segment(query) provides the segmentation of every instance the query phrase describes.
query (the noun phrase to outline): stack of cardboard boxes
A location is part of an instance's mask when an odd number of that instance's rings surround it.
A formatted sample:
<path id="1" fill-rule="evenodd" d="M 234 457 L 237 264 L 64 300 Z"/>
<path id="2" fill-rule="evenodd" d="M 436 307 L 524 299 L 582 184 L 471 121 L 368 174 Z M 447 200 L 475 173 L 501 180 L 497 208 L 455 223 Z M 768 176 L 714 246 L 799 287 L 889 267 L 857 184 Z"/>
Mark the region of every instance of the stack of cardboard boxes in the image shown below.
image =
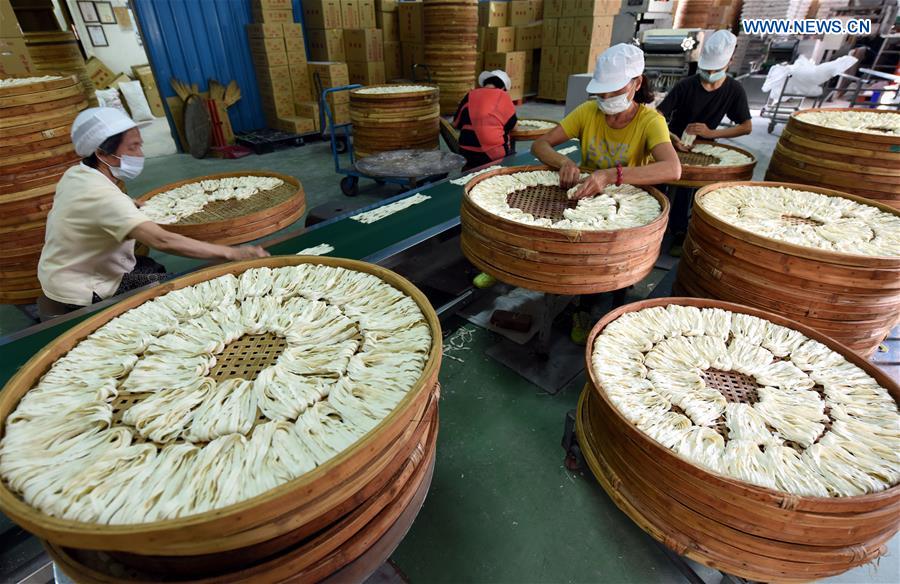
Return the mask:
<path id="1" fill-rule="evenodd" d="M 620 12 L 622 0 L 544 0 L 543 45 L 541 56 L 538 96 L 544 99 L 565 100 L 568 76 L 574 74 L 593 72 L 597 58 L 610 44 L 614 17 Z"/>
<path id="2" fill-rule="evenodd" d="M 13 77 L 26 77 L 33 73 L 33 65 L 21 30 L 11 4 L 9 0 L 0 0 L 0 78 Z"/>
<path id="3" fill-rule="evenodd" d="M 401 60 L 402 68 L 400 77 L 412 79 L 413 69 L 414 64 L 425 64 L 425 56 L 424 45 L 425 41 L 424 28 L 424 10 L 422 0 L 401 0 L 398 4 L 399 35 L 401 44 Z M 420 79 L 423 73 L 418 73 Z"/>
<path id="4" fill-rule="evenodd" d="M 312 92 L 308 70 L 302 25 L 294 22 L 291 0 L 253 0 L 251 5 L 255 23 L 247 26 L 252 59 L 255 65 L 265 119 L 269 126 L 283 131 L 297 133 L 309 133 L 316 129 L 318 121 L 299 113 L 297 106 L 311 99 Z"/>
<path id="5" fill-rule="evenodd" d="M 741 9 L 741 3 L 730 0 L 681 0 L 675 9 L 674 22 L 674 28 L 697 28 L 717 30 L 723 28 L 730 29 L 734 27 Z"/>
<path id="6" fill-rule="evenodd" d="M 404 70 L 403 65 L 400 32 L 400 14 L 397 0 L 375 0 L 376 16 L 376 27 L 382 31 L 385 78 L 389 82 L 409 77 L 409 72 Z"/>
<path id="7" fill-rule="evenodd" d="M 521 99 L 524 94 L 533 92 L 536 87 L 536 64 L 540 64 L 540 52 L 542 45 L 542 30 L 543 0 L 514 0 L 499 2 L 484 2 L 479 4 L 479 50 L 481 57 L 478 67 L 479 71 L 484 70 L 503 69 L 509 74 L 512 84 L 510 95 L 515 100 Z"/>

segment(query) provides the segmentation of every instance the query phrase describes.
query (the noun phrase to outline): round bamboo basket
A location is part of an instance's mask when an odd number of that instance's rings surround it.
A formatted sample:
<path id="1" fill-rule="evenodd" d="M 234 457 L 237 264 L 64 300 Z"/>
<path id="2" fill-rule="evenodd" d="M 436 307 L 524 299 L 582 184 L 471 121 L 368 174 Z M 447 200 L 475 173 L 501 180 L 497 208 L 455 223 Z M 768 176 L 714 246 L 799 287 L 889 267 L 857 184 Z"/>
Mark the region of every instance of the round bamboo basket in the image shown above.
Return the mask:
<path id="1" fill-rule="evenodd" d="M 754 155 L 749 151 L 730 145 L 715 143 L 716 146 L 741 153 L 751 158 L 752 162 L 743 165 L 731 166 L 712 166 L 715 160 L 710 156 L 701 153 L 683 152 L 677 151 L 681 164 L 682 170 L 680 180 L 670 183 L 676 186 L 695 187 L 701 187 L 715 182 L 752 180 L 754 171 L 757 161 Z"/>
<path id="2" fill-rule="evenodd" d="M 675 286 L 676 293 L 735 302 L 779 313 L 820 331 L 863 355 L 872 354 L 900 317 L 900 257 L 877 257 L 847 254 L 800 246 L 758 235 L 729 224 L 711 215 L 703 206 L 703 196 L 717 188 L 738 185 L 779 186 L 847 198 L 899 216 L 900 211 L 883 204 L 837 191 L 804 185 L 766 182 L 734 182 L 710 185 L 697 192 Z"/>
<path id="3" fill-rule="evenodd" d="M 556 229 L 521 224 L 500 217 L 484 210 L 472 201 L 469 194 L 472 188 L 481 181 L 496 175 L 550 169 L 545 166 L 527 166 L 498 169 L 478 176 L 467 184 L 461 207 L 462 249 L 467 258 L 481 270 L 508 284 L 542 292 L 570 295 L 597 293 L 624 288 L 641 280 L 651 271 L 659 255 L 662 238 L 667 224 L 669 205 L 666 197 L 655 188 L 641 186 L 660 202 L 661 213 L 655 220 L 645 226 L 611 231 L 583 231 Z M 538 187 L 517 192 L 510 196 L 514 206 L 527 210 L 536 216 L 559 217 L 568 204 L 564 189 L 557 187 Z"/>
<path id="4" fill-rule="evenodd" d="M 798 496 L 746 483 L 701 468 L 650 438 L 619 413 L 596 378 L 592 366 L 592 348 L 597 335 L 620 315 L 650 307 L 672 304 L 701 307 L 717 307 L 735 312 L 750 314 L 799 331 L 838 352 L 878 381 L 896 400 L 900 400 L 900 387 L 893 379 L 842 344 L 802 324 L 770 312 L 714 300 L 687 298 L 660 298 L 633 303 L 610 312 L 594 327 L 587 344 L 586 354 L 590 379 L 577 406 L 577 437 L 589 466 L 614 503 L 645 531 L 675 552 L 727 573 L 754 581 L 802 582 L 834 575 L 868 562 L 887 552 L 886 543 L 897 532 L 900 509 L 900 486 L 864 496 L 823 498 Z"/>
<path id="5" fill-rule="evenodd" d="M 0 303 L 26 304 L 36 301 L 41 291 L 37 275 L 37 266 L 43 244 L 46 218 L 52 205 L 56 185 L 63 173 L 79 160 L 68 135 L 76 114 L 88 105 L 81 85 L 73 75 L 67 75 L 57 79 L 0 89 Z"/>
<path id="6" fill-rule="evenodd" d="M 429 68 L 433 80 L 440 88 L 440 114 L 451 114 L 455 112 L 461 100 L 474 86 L 476 77 L 478 12 L 476 0 L 424 0 L 423 13 L 425 35 L 428 41 L 425 46 L 425 61 Z"/>
<path id="7" fill-rule="evenodd" d="M 900 116 L 899 112 L 876 110 L 853 110 L 849 108 L 806 109 L 792 114 L 775 148 L 766 176 L 766 180 L 792 182 L 842 190 L 895 207 L 900 209 L 900 136 L 891 136 L 848 131 L 816 125 L 803 121 L 801 116 L 806 112 L 825 111 L 864 111 L 886 116 Z"/>
<path id="8" fill-rule="evenodd" d="M 226 245 L 241 244 L 263 237 L 290 225 L 302 217 L 306 209 L 305 196 L 301 183 L 295 177 L 267 171 L 248 170 L 244 171 L 215 174 L 197 177 L 169 184 L 149 192 L 137 200 L 142 203 L 163 192 L 188 184 L 206 180 L 245 176 L 269 176 L 281 179 L 285 184 L 276 189 L 259 193 L 245 200 L 213 201 L 199 212 L 176 223 L 162 225 L 166 230 L 199 240 Z"/>
<path id="9" fill-rule="evenodd" d="M 525 119 L 523 120 L 519 120 L 519 124 L 514 128 L 510 134 L 510 137 L 515 140 L 535 140 L 548 133 L 554 129 L 559 123 L 553 120 L 539 119 Z M 545 122 L 553 124 L 555 126 L 545 129 L 538 128 L 528 129 L 521 126 L 522 121 L 532 121 Z"/>
<path id="10" fill-rule="evenodd" d="M 362 438 L 336 457 L 304 475 L 250 499 L 220 509 L 176 519 L 130 525 L 104 525 L 53 518 L 23 502 L 3 484 L 0 488 L 0 510 L 14 521 L 47 542 L 62 555 L 80 556 L 81 551 L 92 550 L 103 554 L 86 554 L 139 572 L 154 581 L 162 574 L 173 579 L 203 579 L 230 573 L 239 574 L 285 574 L 272 558 L 280 555 L 297 573 L 311 573 L 309 580 L 319 580 L 365 552 L 405 509 L 434 452 L 434 442 L 437 426 L 438 375 L 441 358 L 440 322 L 426 297 L 408 281 L 385 268 L 353 260 L 304 256 L 281 256 L 215 266 L 170 281 L 130 297 L 70 329 L 39 352 L 20 369 L 0 394 L 0 430 L 20 399 L 56 360 L 97 328 L 130 309 L 163 294 L 226 274 L 239 274 L 248 269 L 265 266 L 273 268 L 308 263 L 342 267 L 374 275 L 408 295 L 419 306 L 433 334 L 428 360 L 417 383 L 386 418 Z M 230 345 L 219 358 L 227 362 Z M 251 346 L 245 350 L 266 350 Z"/>
<path id="11" fill-rule="evenodd" d="M 381 152 L 408 149 L 437 149 L 439 145 L 440 118 L 439 89 L 435 86 L 429 86 L 427 90 L 397 93 L 365 93 L 355 90 L 350 93 L 350 115 L 353 126 L 354 151 L 358 159 Z M 377 85 L 367 87 L 390 87 L 390 85 Z"/>
<path id="12" fill-rule="evenodd" d="M 46 75 L 61 74 L 73 74 L 77 76 L 83 88 L 83 93 L 93 107 L 98 104 L 95 94 L 95 89 L 86 68 L 86 64 L 78 40 L 72 32 L 59 31 L 61 32 L 32 32 L 24 34 L 25 41 L 36 72 Z"/>

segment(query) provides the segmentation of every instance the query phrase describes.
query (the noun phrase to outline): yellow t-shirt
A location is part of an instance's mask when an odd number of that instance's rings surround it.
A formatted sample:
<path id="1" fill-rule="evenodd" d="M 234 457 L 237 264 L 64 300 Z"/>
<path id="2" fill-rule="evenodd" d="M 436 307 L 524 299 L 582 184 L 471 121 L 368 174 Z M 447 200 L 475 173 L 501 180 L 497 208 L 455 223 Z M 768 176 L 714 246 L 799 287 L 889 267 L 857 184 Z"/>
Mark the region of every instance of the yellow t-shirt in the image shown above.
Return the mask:
<path id="1" fill-rule="evenodd" d="M 133 200 L 104 175 L 82 163 L 67 170 L 57 185 L 52 207 L 47 219 L 45 240 L 38 267 L 38 275 L 44 294 L 51 299 L 68 304 L 86 306 L 91 304 L 93 293 L 104 299 L 113 295 L 125 274 L 134 268 L 136 261 L 134 254 L 134 240 L 126 237 L 132 230 L 142 223 L 150 221 L 135 205 Z"/>
<path id="2" fill-rule="evenodd" d="M 581 166 L 592 170 L 616 167 L 617 163 L 627 166 L 641 166 L 650 163 L 652 149 L 662 143 L 671 142 L 668 127 L 663 116 L 655 110 L 641 104 L 636 115 L 628 125 L 620 129 L 611 128 L 606 121 L 606 117 L 592 99 L 581 105 L 564 118 L 560 123 L 568 138 L 579 138 L 582 158 Z"/>

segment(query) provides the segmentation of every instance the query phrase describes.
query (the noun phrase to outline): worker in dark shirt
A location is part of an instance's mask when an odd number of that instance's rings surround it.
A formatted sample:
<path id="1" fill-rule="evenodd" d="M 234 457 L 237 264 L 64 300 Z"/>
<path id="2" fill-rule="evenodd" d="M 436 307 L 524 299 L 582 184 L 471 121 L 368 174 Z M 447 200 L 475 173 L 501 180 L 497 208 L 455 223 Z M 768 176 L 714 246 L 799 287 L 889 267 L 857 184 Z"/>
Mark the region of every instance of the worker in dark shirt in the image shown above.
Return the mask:
<path id="1" fill-rule="evenodd" d="M 738 137 L 752 133 L 752 124 L 746 92 L 740 83 L 726 74 L 736 46 L 736 36 L 729 31 L 719 30 L 706 38 L 701 49 L 697 74 L 684 79 L 673 87 L 657 109 L 667 120 L 673 145 L 678 150 L 687 152 L 692 149 L 693 139 L 687 145 L 684 141 L 689 135 L 709 140 Z M 671 186 L 666 190 L 672 204 L 669 221 L 669 230 L 673 235 L 669 252 L 673 256 L 680 256 L 688 225 L 694 189 Z M 737 125 L 732 127 L 718 128 L 725 115 Z"/>
<path id="2" fill-rule="evenodd" d="M 684 133 L 707 139 L 732 138 L 752 133 L 752 124 L 747 97 L 742 85 L 725 73 L 731 61 L 736 43 L 736 36 L 727 30 L 719 30 L 706 39 L 701 50 L 698 73 L 684 79 L 674 86 L 657 109 L 668 121 L 673 143 L 678 150 L 687 151 L 691 148 L 681 143 Z M 726 115 L 737 126 L 718 129 L 719 124 Z"/>
<path id="3" fill-rule="evenodd" d="M 454 127 L 460 131 L 459 142 L 460 153 L 464 156 L 467 162 L 464 170 L 482 166 L 503 158 L 513 153 L 509 134 L 517 124 L 516 109 L 508 93 L 511 84 L 509 76 L 503 70 L 483 71 L 478 78 L 479 88 L 469 91 L 460 103 L 453 122 Z"/>

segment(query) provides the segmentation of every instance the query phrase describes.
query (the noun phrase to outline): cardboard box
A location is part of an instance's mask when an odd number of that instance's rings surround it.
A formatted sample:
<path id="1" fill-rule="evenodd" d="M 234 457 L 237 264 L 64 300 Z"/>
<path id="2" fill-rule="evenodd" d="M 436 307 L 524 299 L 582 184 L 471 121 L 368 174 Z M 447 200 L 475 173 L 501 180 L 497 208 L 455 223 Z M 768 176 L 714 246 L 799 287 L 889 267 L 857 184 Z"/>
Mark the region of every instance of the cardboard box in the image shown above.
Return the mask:
<path id="1" fill-rule="evenodd" d="M 393 12 L 380 12 L 376 13 L 376 27 L 382 30 L 382 35 L 384 43 L 400 42 L 400 36 L 399 13 L 395 11 Z"/>
<path id="2" fill-rule="evenodd" d="M 313 29 L 308 31 L 309 52 L 311 60 L 320 61 L 345 61 L 344 38 L 345 31 L 339 29 Z"/>
<path id="3" fill-rule="evenodd" d="M 530 0 L 512 0 L 509 4 L 509 12 L 508 25 L 513 26 L 528 24 L 534 20 L 533 13 L 533 7 Z"/>
<path id="4" fill-rule="evenodd" d="M 425 59 L 424 44 L 406 43 L 401 44 L 402 49 L 403 77 L 407 77 L 411 78 L 413 65 L 416 64 L 425 64 Z"/>
<path id="5" fill-rule="evenodd" d="M 375 7 L 377 12 L 398 12 L 398 0 L 375 0 Z"/>
<path id="6" fill-rule="evenodd" d="M 391 82 L 392 80 L 399 79 L 406 77 L 403 72 L 403 67 L 402 52 L 400 43 L 395 43 L 384 43 L 384 55 L 385 77 L 387 82 Z"/>
<path id="7" fill-rule="evenodd" d="M 345 60 L 356 62 L 383 61 L 384 59 L 383 42 L 380 29 L 356 29 L 356 30 L 344 30 L 344 46 Z"/>
<path id="8" fill-rule="evenodd" d="M 318 75 L 323 88 L 337 87 L 344 86 L 349 84 L 349 77 L 346 63 L 334 62 L 310 61 L 308 64 L 308 71 L 311 84 L 315 86 L 314 78 Z M 348 95 L 344 91 L 343 95 Z"/>
<path id="9" fill-rule="evenodd" d="M 530 0 L 533 21 L 539 21 L 543 19 L 544 13 L 544 0 Z"/>
<path id="10" fill-rule="evenodd" d="M 283 24 L 285 33 L 284 40 L 289 66 L 300 66 L 305 67 L 307 61 L 306 48 L 302 31 L 302 25 L 298 24 Z"/>
<path id="11" fill-rule="evenodd" d="M 525 66 L 525 51 L 503 52 L 486 52 L 484 55 L 484 70 L 502 69 L 509 75 L 511 83 L 511 87 L 509 91 L 510 98 L 514 100 L 522 99 L 524 92 Z"/>
<path id="12" fill-rule="evenodd" d="M 152 114 L 156 117 L 165 117 L 165 111 L 163 106 L 162 99 L 157 87 L 154 85 L 152 88 L 144 87 L 144 92 Z"/>
<path id="13" fill-rule="evenodd" d="M 252 60 L 257 67 L 276 67 L 287 66 L 288 63 L 284 40 L 283 38 L 250 38 L 249 42 Z"/>
<path id="14" fill-rule="evenodd" d="M 308 30 L 315 29 L 337 29 L 342 27 L 341 8 L 340 0 L 304 0 L 302 3 L 304 15 L 304 21 Z"/>
<path id="15" fill-rule="evenodd" d="M 525 50 L 526 51 L 541 47 L 542 27 L 542 23 L 534 23 L 516 28 L 515 51 Z"/>
<path id="16" fill-rule="evenodd" d="M 542 47 L 554 46 L 558 46 L 558 38 L 557 34 L 558 30 L 558 18 L 544 18 L 542 25 Z"/>
<path id="17" fill-rule="evenodd" d="M 7 38 L 0 38 L 0 77 L 15 76 L 25 76 L 33 72 L 33 64 L 23 38 L 19 37 L 9 37 Z"/>
<path id="18" fill-rule="evenodd" d="M 350 114 L 349 103 L 338 103 L 333 106 L 332 113 L 333 119 L 335 124 L 345 124 L 350 123 Z"/>
<path id="19" fill-rule="evenodd" d="M 558 19 L 557 42 L 557 46 L 573 46 L 575 39 L 572 38 L 574 34 L 575 26 L 575 17 L 564 17 Z"/>
<path id="20" fill-rule="evenodd" d="M 104 89 L 108 88 L 116 76 L 102 61 L 95 57 L 90 57 L 86 62 L 85 67 L 93 85 L 97 89 Z M 0 48 L 0 54 L 4 51 Z M 0 46 L 2 46 L 2 41 L 0 41 Z"/>
<path id="21" fill-rule="evenodd" d="M 358 0 L 358 11 L 360 28 L 377 28 L 377 23 L 375 5 L 374 0 Z"/>
<path id="22" fill-rule="evenodd" d="M 402 43 L 424 44 L 424 38 L 423 4 L 419 2 L 403 2 L 398 5 L 399 12 L 400 38 Z"/>
<path id="23" fill-rule="evenodd" d="M 256 73 L 259 88 L 261 93 L 273 96 L 285 96 L 289 98 L 293 95 L 293 91 L 289 68 L 288 66 L 283 66 L 279 67 L 258 68 Z"/>
<path id="24" fill-rule="evenodd" d="M 312 87 L 307 66 L 305 64 L 302 66 L 289 66 L 289 74 L 293 99 L 295 103 L 305 101 L 312 99 L 313 95 Z"/>
<path id="25" fill-rule="evenodd" d="M 317 123 L 310 118 L 297 116 L 278 117 L 274 128 L 284 132 L 298 134 L 307 134 L 317 131 Z"/>
<path id="26" fill-rule="evenodd" d="M 564 0 L 562 12 L 566 13 L 571 16 L 610 16 L 619 14 L 622 4 L 622 0 Z"/>
<path id="27" fill-rule="evenodd" d="M 269 125 L 273 125 L 270 120 L 274 118 L 284 117 L 292 115 L 293 105 L 289 98 L 286 100 L 283 98 L 276 98 L 261 91 L 260 94 L 262 109 Z"/>
<path id="28" fill-rule="evenodd" d="M 320 110 L 319 101 L 306 101 L 304 102 L 299 102 L 295 103 L 295 110 L 296 116 L 308 118 L 313 120 L 316 130 L 319 130 Z"/>
<path id="29" fill-rule="evenodd" d="M 252 0 L 251 3 L 252 8 L 266 10 L 292 10 L 292 0 Z"/>
<path id="30" fill-rule="evenodd" d="M 488 28 L 484 29 L 483 46 L 483 51 L 488 52 L 507 52 L 516 50 L 516 27 L 500 27 L 498 28 Z"/>
<path id="31" fill-rule="evenodd" d="M 547 18 L 559 18 L 564 16 L 568 16 L 568 14 L 564 13 L 563 6 L 566 1 L 572 2 L 572 0 L 544 0 L 543 5 L 543 17 L 546 21 Z"/>
<path id="32" fill-rule="evenodd" d="M 248 38 L 254 39 L 259 38 L 281 38 L 285 36 L 284 29 L 285 23 L 270 23 L 252 24 L 246 25 L 246 27 Z"/>
<path id="33" fill-rule="evenodd" d="M 348 71 L 351 84 L 373 85 L 378 84 L 383 84 L 386 82 L 385 65 L 384 61 L 371 61 L 369 62 L 352 62 L 348 63 Z"/>
<path id="34" fill-rule="evenodd" d="M 293 11 L 291 10 L 269 10 L 253 9 L 252 14 L 254 22 L 259 23 L 285 23 L 294 22 Z"/>
<path id="35" fill-rule="evenodd" d="M 575 17 L 573 26 L 572 43 L 573 46 L 594 46 L 603 45 L 605 48 L 609 46 L 611 38 L 614 17 L 610 16 L 596 17 L 586 17 Z"/>
<path id="36" fill-rule="evenodd" d="M 571 68 L 571 73 L 575 74 L 580 73 L 593 73 L 598 57 L 609 45 L 596 45 L 589 47 L 579 46 L 573 48 Z"/>
<path id="37" fill-rule="evenodd" d="M 475 70 L 478 75 L 485 70 L 484 65 L 484 52 L 479 52 L 476 57 L 476 68 Z"/>
<path id="38" fill-rule="evenodd" d="M 564 46 L 559 48 L 556 72 L 568 75 L 572 68 L 575 48 L 570 46 Z"/>
<path id="39" fill-rule="evenodd" d="M 360 28 L 359 9 L 359 0 L 340 0 L 342 28 L 347 29 L 356 29 Z"/>
<path id="40" fill-rule="evenodd" d="M 10 0 L 0 0 L 0 38 L 7 40 L 11 38 L 22 37 L 22 32 L 11 4 Z"/>
<path id="41" fill-rule="evenodd" d="M 546 73 L 551 74 L 557 71 L 559 62 L 559 47 L 545 47 L 541 50 L 540 69 L 542 77 Z"/>
<path id="42" fill-rule="evenodd" d="M 478 4 L 479 18 L 479 26 L 486 27 L 500 27 L 507 26 L 509 18 L 509 14 L 510 2 L 499 2 L 493 1 L 491 2 L 482 2 Z"/>

